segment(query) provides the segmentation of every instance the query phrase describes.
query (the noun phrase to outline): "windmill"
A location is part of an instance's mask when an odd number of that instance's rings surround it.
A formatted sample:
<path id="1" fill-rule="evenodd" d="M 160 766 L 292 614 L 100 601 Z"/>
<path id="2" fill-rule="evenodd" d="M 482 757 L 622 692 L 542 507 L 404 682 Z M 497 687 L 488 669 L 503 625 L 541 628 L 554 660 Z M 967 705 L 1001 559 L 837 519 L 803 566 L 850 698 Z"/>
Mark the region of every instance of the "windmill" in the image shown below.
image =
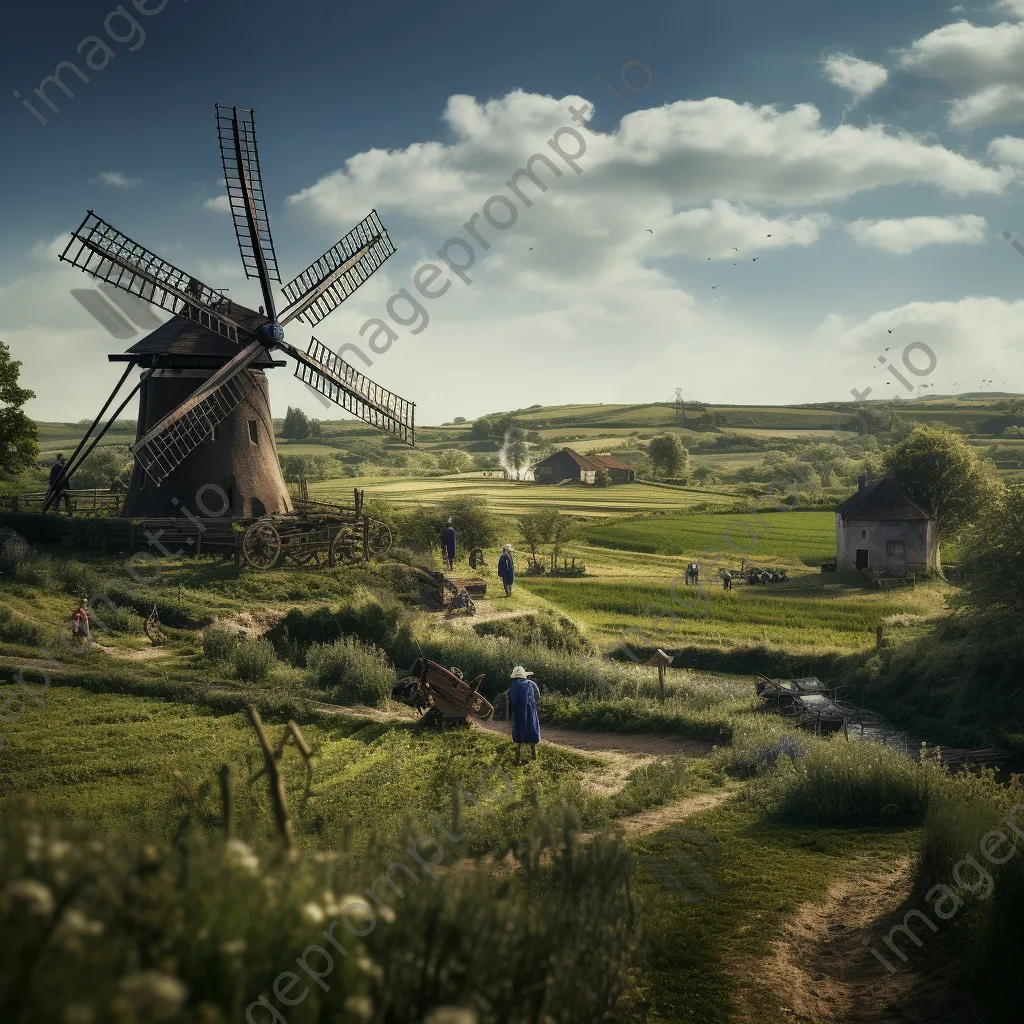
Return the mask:
<path id="1" fill-rule="evenodd" d="M 246 277 L 259 279 L 264 304 L 256 312 L 234 301 L 166 261 L 89 211 L 60 258 L 102 281 L 151 302 L 175 316 L 125 352 L 107 357 L 129 365 L 71 458 L 61 480 L 48 493 L 43 512 L 56 502 L 60 491 L 137 392 L 141 391 L 136 441 L 129 447 L 136 461 L 122 516 L 172 517 L 197 500 L 204 514 L 256 517 L 293 510 L 277 457 L 265 369 L 287 364 L 271 357 L 275 350 L 295 359 L 297 378 L 365 422 L 414 446 L 414 405 L 367 378 L 313 337 L 304 353 L 285 340 L 284 326 L 295 319 L 313 327 L 341 304 L 396 251 L 375 210 L 317 260 L 281 289 L 287 304 L 279 313 L 270 282 L 281 282 L 264 195 L 252 109 L 216 106 L 216 121 L 229 204 Z M 95 437 L 94 432 L 135 366 L 143 368 L 139 381 Z"/>

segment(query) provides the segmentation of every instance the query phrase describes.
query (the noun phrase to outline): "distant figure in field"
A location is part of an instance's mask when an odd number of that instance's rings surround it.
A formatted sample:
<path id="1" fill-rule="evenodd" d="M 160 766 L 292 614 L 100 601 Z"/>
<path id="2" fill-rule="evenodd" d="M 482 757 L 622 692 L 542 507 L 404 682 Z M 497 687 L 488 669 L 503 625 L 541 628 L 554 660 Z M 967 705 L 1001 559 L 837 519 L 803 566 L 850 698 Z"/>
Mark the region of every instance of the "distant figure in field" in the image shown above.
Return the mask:
<path id="1" fill-rule="evenodd" d="M 88 604 L 88 599 L 82 598 L 77 609 L 72 616 L 71 620 L 72 632 L 72 636 L 77 639 L 85 641 L 90 639 L 89 619 L 87 610 Z"/>
<path id="2" fill-rule="evenodd" d="M 450 517 L 442 531 L 442 552 L 445 563 L 448 569 L 452 570 L 456 554 L 456 536 L 452 520 Z"/>
<path id="3" fill-rule="evenodd" d="M 699 577 L 699 571 L 697 563 L 690 563 L 686 569 L 685 578 L 685 585 L 696 585 Z"/>
<path id="4" fill-rule="evenodd" d="M 58 454 L 55 462 L 50 471 L 50 488 L 57 490 L 57 503 L 63 500 L 67 513 L 71 515 L 71 506 L 67 482 L 64 478 L 67 466 L 64 454 Z"/>
<path id="5" fill-rule="evenodd" d="M 504 584 L 505 594 L 506 598 L 511 597 L 512 587 L 514 580 L 514 564 L 511 544 L 505 544 L 497 565 L 497 571 Z"/>
<path id="6" fill-rule="evenodd" d="M 512 717 L 512 740 L 517 746 L 517 754 L 516 763 L 520 765 L 522 744 L 526 743 L 531 746 L 532 759 L 536 759 L 536 745 L 541 741 L 538 708 L 540 692 L 536 682 L 529 678 L 533 673 L 525 670 L 523 666 L 517 666 L 512 670 L 508 695 L 508 710 Z"/>
<path id="7" fill-rule="evenodd" d="M 732 577 L 730 573 L 726 572 L 723 577 L 723 588 L 726 590 L 732 590 Z"/>

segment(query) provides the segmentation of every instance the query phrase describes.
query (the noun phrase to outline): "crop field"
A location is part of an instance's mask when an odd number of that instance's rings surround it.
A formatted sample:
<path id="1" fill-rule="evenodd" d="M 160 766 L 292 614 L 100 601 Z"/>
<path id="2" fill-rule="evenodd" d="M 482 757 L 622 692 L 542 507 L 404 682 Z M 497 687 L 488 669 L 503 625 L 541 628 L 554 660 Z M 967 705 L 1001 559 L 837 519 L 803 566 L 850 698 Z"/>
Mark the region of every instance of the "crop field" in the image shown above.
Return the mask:
<path id="1" fill-rule="evenodd" d="M 729 505 L 737 500 L 732 495 L 711 491 L 653 486 L 640 483 L 599 488 L 585 485 L 556 486 L 478 477 L 459 476 L 447 478 L 396 478 L 384 480 L 372 478 L 321 481 L 309 485 L 309 497 L 327 501 L 351 502 L 352 487 L 364 487 L 367 497 L 385 499 L 400 508 L 432 503 L 455 496 L 478 496 L 486 499 L 491 509 L 499 515 L 518 515 L 544 508 L 557 508 L 566 514 L 588 517 L 618 516 L 640 511 L 680 510 L 702 503 Z"/>
<path id="2" fill-rule="evenodd" d="M 815 566 L 835 556 L 835 516 L 829 512 L 771 512 L 758 515 L 735 513 L 725 515 L 701 514 L 662 517 L 586 527 L 585 538 L 590 545 L 663 555 L 685 555 L 698 559 L 707 552 L 720 553 L 738 564 L 741 557 L 775 557 L 788 563 L 795 562 Z"/>
<path id="3" fill-rule="evenodd" d="M 760 644 L 803 651 L 859 651 L 874 646 L 876 627 L 885 617 L 899 613 L 927 614 L 941 605 L 941 596 L 930 587 L 884 594 L 842 584 L 822 585 L 819 576 L 814 587 L 800 580 L 767 588 L 741 586 L 727 592 L 714 579 L 698 590 L 681 585 L 682 563 L 674 581 L 630 582 L 621 578 L 571 579 L 521 578 L 516 584 L 584 623 L 609 647 L 642 633 L 667 649 L 691 645 L 724 649 L 747 644 Z"/>

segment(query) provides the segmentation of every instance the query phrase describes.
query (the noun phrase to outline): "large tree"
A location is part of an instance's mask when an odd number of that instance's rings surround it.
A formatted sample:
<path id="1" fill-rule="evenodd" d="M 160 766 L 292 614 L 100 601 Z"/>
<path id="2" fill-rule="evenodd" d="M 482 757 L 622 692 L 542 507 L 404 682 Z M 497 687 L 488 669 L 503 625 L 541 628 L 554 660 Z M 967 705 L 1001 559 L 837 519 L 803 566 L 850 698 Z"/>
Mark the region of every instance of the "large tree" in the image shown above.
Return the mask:
<path id="1" fill-rule="evenodd" d="M 963 436 L 925 426 L 918 426 L 904 439 L 885 451 L 882 461 L 885 473 L 893 478 L 913 501 L 933 517 L 940 537 L 956 536 L 1000 498 L 1003 488 L 990 461 L 979 458 Z"/>
<path id="2" fill-rule="evenodd" d="M 35 464 L 38 455 L 37 432 L 35 423 L 24 414 L 22 407 L 26 402 L 36 397 L 34 392 L 19 386 L 21 362 L 12 359 L 7 345 L 0 341 L 0 476 L 8 477 L 19 473 Z"/>
<path id="3" fill-rule="evenodd" d="M 654 467 L 656 473 L 671 478 L 685 477 L 688 467 L 689 456 L 678 435 L 674 434 L 664 434 L 651 440 L 647 447 L 647 454 Z"/>
<path id="4" fill-rule="evenodd" d="M 282 430 L 282 437 L 288 439 L 301 439 L 308 438 L 311 433 L 311 426 L 307 415 L 299 408 L 288 407 Z"/>
<path id="5" fill-rule="evenodd" d="M 1019 610 L 1024 608 L 1024 485 L 1018 484 L 1008 488 L 984 510 L 975 522 L 965 531 L 961 545 L 959 567 L 963 574 L 966 597 L 970 604 L 982 609 L 1001 607 Z"/>

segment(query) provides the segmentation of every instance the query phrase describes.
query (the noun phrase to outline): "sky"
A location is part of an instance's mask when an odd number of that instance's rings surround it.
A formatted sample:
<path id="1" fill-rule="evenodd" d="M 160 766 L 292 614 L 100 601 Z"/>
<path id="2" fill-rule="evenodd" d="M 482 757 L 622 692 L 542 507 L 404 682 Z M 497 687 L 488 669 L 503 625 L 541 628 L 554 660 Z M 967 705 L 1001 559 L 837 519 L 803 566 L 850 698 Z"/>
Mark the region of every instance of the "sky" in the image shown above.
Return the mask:
<path id="1" fill-rule="evenodd" d="M 1024 0 L 969 6 L 872 0 L 557 2 L 344 5 L 308 0 L 73 0 L 9 11 L 0 40 L 0 69 L 8 90 L 0 111 L 5 157 L 0 166 L 0 336 L 22 363 L 22 383 L 37 393 L 26 409 L 36 419 L 70 421 L 95 416 L 123 370 L 105 359 L 142 337 L 115 338 L 70 292 L 94 289 L 94 280 L 56 258 L 89 209 L 205 283 L 254 308 L 260 304 L 258 283 L 245 277 L 225 202 L 213 104 L 254 108 L 274 243 L 285 282 L 296 276 L 375 208 L 399 250 L 376 275 L 317 327 L 288 324 L 287 340 L 303 350 L 313 335 L 377 382 L 417 404 L 417 423 L 434 423 L 537 404 L 689 400 L 743 404 L 868 400 L 989 390 L 1024 393 L 1024 210 Z M 295 404 L 318 419 L 345 418 L 293 378 L 291 366 L 270 373 L 274 415 Z M 70 98 L 53 83 L 35 92 L 60 63 Z M 516 173 L 528 165 L 541 184 Z"/>

